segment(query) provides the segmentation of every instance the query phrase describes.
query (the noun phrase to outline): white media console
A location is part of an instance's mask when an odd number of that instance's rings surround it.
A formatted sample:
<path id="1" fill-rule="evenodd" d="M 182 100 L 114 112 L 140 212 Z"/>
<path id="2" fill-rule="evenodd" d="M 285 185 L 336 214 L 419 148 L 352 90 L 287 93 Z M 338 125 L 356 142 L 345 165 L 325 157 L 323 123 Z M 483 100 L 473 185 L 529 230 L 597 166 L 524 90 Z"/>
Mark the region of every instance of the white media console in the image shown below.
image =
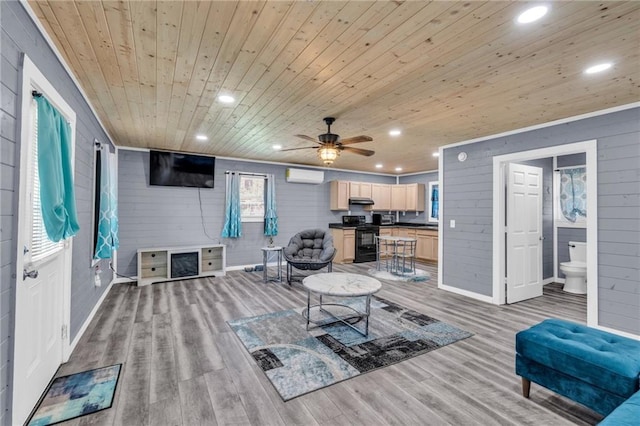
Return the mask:
<path id="1" fill-rule="evenodd" d="M 143 286 L 157 282 L 202 277 L 225 276 L 226 254 L 225 245 L 208 245 L 203 246 L 139 249 L 137 253 L 138 280 L 136 285 Z"/>

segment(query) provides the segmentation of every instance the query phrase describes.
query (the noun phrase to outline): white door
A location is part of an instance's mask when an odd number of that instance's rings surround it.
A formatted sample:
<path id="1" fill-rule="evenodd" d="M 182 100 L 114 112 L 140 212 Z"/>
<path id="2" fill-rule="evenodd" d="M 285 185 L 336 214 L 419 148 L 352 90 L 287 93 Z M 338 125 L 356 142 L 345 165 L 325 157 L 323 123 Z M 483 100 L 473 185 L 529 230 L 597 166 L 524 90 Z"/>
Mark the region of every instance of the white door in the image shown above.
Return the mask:
<path id="1" fill-rule="evenodd" d="M 507 270 L 507 303 L 513 303 L 542 295 L 542 168 L 509 163 L 508 167 L 507 204 L 507 242 L 506 246 Z"/>
<path id="2" fill-rule="evenodd" d="M 70 241 L 54 243 L 47 239 L 41 217 L 37 166 L 37 131 L 35 102 L 29 99 L 28 115 L 22 115 L 30 123 L 22 127 L 21 161 L 18 242 L 16 286 L 13 399 L 13 424 L 23 424 L 63 360 L 68 339 L 65 327 L 63 336 L 63 327 L 68 314 L 68 285 L 66 281 L 70 279 Z"/>

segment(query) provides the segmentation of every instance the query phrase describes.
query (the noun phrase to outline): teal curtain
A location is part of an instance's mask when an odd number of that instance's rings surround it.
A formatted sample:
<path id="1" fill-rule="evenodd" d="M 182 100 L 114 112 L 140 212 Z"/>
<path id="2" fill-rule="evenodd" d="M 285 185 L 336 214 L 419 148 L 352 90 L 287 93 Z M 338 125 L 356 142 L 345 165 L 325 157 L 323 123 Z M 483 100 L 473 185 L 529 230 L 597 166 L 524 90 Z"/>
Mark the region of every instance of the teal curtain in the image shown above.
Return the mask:
<path id="1" fill-rule="evenodd" d="M 275 178 L 273 174 L 268 174 L 266 180 L 265 208 L 264 227 L 264 236 L 276 236 L 278 233 L 278 218 L 276 212 L 275 189 Z"/>
<path id="2" fill-rule="evenodd" d="M 107 146 L 102 146 L 99 153 L 100 157 L 100 183 L 99 206 L 99 216 L 94 259 L 108 259 L 112 258 L 113 252 L 119 248 L 118 227 L 117 194 L 117 181 L 115 163 Z"/>
<path id="3" fill-rule="evenodd" d="M 560 204 L 561 210 L 565 218 L 571 222 L 576 222 L 578 216 L 586 217 L 586 167 L 566 169 L 561 171 L 560 190 Z"/>
<path id="4" fill-rule="evenodd" d="M 38 167 L 42 215 L 43 221 L 48 238 L 54 243 L 76 235 L 80 228 L 78 223 L 74 191 L 72 162 L 71 161 L 72 150 L 71 129 L 64 116 L 47 101 L 42 95 L 34 97 L 37 103 L 38 115 L 37 137 L 38 151 Z"/>
<path id="5" fill-rule="evenodd" d="M 431 205 L 431 217 L 437 219 L 439 218 L 439 186 L 435 184 L 432 188 L 431 199 L 432 204 Z"/>
<path id="6" fill-rule="evenodd" d="M 226 176 L 226 196 L 225 217 L 225 221 L 222 233 L 222 237 L 227 238 L 239 238 L 242 234 L 242 227 L 240 205 L 240 177 L 239 173 L 229 172 Z"/>

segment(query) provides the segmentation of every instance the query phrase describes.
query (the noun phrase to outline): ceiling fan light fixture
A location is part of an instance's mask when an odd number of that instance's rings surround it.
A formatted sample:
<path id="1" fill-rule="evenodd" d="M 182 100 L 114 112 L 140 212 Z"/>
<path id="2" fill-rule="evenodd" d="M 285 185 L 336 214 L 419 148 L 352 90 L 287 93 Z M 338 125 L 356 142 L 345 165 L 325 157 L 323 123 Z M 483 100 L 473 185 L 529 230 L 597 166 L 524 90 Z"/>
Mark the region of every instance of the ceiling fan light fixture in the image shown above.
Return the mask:
<path id="1" fill-rule="evenodd" d="M 339 154 L 339 150 L 334 147 L 322 147 L 317 150 L 319 158 L 323 161 L 325 165 L 330 165 L 338 158 Z"/>

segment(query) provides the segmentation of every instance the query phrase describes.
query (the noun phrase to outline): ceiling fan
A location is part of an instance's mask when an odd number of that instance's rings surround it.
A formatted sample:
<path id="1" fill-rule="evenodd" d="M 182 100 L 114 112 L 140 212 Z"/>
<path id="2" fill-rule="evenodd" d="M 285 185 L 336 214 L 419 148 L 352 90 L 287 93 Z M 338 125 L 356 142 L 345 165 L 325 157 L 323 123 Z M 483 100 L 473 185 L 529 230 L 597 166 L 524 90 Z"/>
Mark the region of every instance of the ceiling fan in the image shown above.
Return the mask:
<path id="1" fill-rule="evenodd" d="M 375 154 L 375 151 L 345 146 L 356 143 L 369 142 L 373 140 L 371 137 L 362 135 L 344 139 L 340 139 L 339 135 L 331 133 L 331 125 L 335 122 L 335 117 L 327 117 L 323 119 L 328 127 L 327 132 L 318 136 L 318 140 L 306 135 L 294 135 L 298 137 L 320 145 L 318 146 L 285 149 L 281 151 L 289 151 L 303 149 L 317 149 L 319 157 L 323 161 L 325 165 L 331 165 L 337 158 L 342 150 L 365 156 L 371 156 Z"/>

